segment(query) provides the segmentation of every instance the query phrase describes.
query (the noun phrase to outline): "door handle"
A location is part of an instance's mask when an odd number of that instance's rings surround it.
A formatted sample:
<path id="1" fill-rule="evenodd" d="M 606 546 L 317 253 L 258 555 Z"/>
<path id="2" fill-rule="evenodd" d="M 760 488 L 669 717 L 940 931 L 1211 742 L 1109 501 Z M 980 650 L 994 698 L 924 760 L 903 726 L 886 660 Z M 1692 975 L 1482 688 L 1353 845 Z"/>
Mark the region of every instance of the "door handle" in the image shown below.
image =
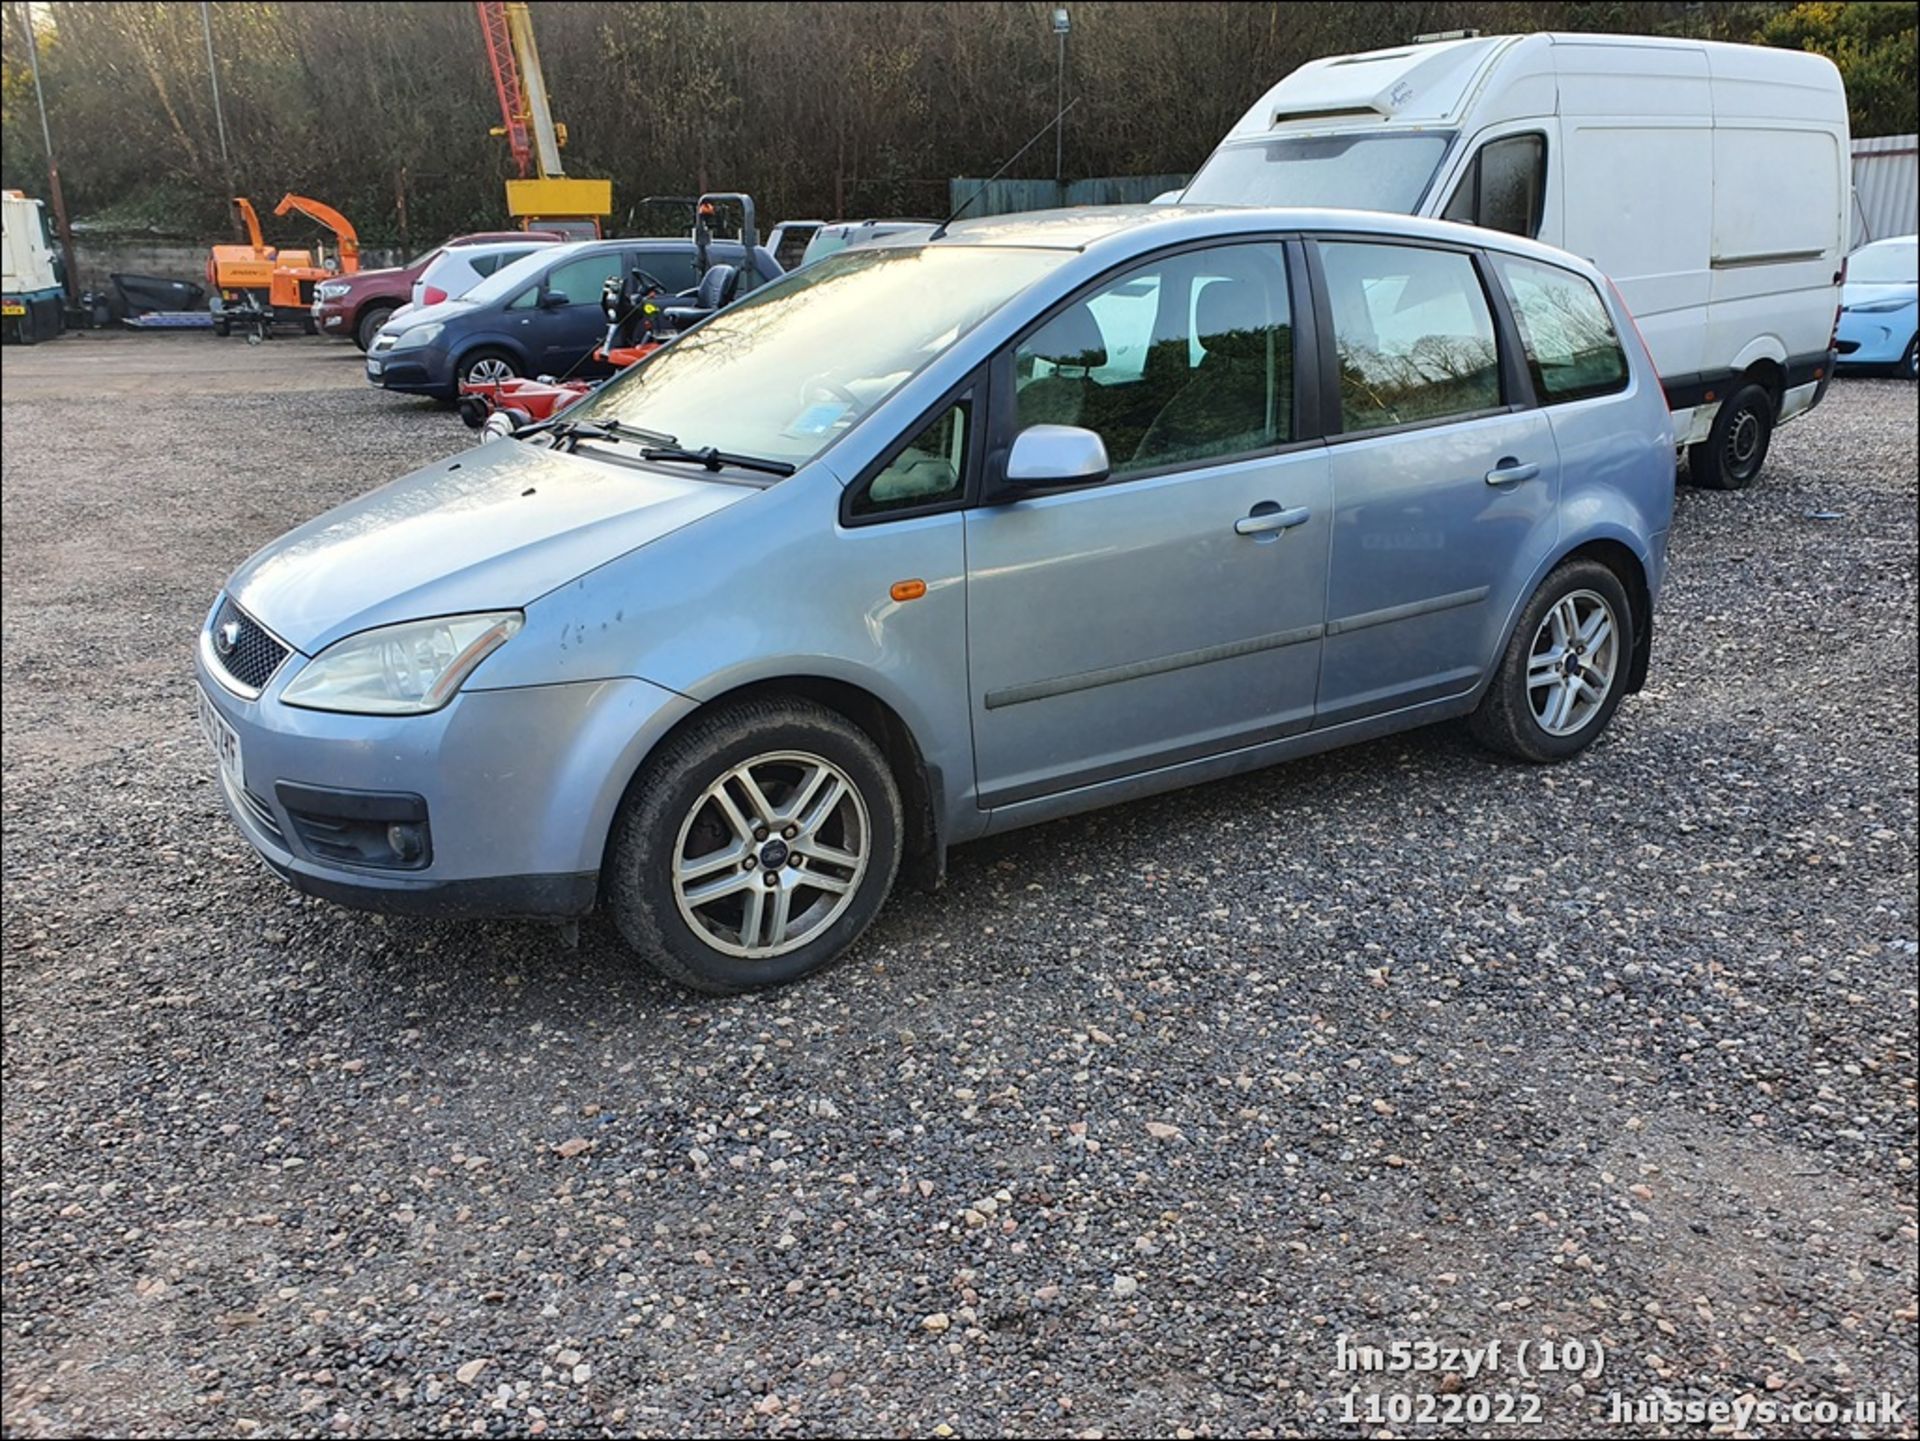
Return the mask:
<path id="1" fill-rule="evenodd" d="M 1304 524 L 1310 517 L 1310 509 L 1303 507 L 1282 509 L 1270 502 L 1262 502 L 1248 515 L 1235 522 L 1234 529 L 1237 534 L 1245 536 L 1256 536 L 1280 532 Z"/>
<path id="2" fill-rule="evenodd" d="M 1537 477 L 1540 473 L 1539 463 L 1528 462 L 1523 463 L 1512 457 L 1502 457 L 1495 468 L 1486 473 L 1485 480 L 1487 484 L 1496 486 L 1523 482 Z"/>

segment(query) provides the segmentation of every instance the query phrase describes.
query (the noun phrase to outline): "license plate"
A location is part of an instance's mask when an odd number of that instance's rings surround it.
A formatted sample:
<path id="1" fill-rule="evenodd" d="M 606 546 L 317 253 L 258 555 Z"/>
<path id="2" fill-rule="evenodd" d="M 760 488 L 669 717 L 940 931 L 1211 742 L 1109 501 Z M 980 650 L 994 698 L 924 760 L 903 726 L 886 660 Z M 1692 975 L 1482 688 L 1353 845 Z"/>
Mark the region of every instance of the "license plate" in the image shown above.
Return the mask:
<path id="1" fill-rule="evenodd" d="M 243 786 L 243 771 L 240 739 L 232 727 L 219 713 L 203 689 L 196 688 L 195 695 L 197 717 L 202 731 L 214 751 L 224 776 L 237 789 Z"/>
<path id="2" fill-rule="evenodd" d="M 24 316 L 27 308 L 22 304 L 9 302 L 0 306 L 0 315 L 9 316 Z"/>

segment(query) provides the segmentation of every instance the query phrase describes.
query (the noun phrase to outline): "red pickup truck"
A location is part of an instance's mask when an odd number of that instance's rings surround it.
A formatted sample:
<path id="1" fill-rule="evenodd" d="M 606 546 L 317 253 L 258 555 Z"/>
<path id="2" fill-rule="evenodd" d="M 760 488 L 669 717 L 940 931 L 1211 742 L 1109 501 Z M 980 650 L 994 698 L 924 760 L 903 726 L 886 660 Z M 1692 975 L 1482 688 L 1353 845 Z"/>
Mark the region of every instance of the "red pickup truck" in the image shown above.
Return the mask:
<path id="1" fill-rule="evenodd" d="M 352 339 L 364 352 L 392 312 L 409 301 L 412 284 L 433 260 L 452 247 L 527 239 L 559 241 L 568 238 L 556 232 L 505 230 L 466 234 L 453 237 L 410 261 L 406 266 L 361 271 L 321 282 L 316 288 L 311 312 L 320 334 Z"/>

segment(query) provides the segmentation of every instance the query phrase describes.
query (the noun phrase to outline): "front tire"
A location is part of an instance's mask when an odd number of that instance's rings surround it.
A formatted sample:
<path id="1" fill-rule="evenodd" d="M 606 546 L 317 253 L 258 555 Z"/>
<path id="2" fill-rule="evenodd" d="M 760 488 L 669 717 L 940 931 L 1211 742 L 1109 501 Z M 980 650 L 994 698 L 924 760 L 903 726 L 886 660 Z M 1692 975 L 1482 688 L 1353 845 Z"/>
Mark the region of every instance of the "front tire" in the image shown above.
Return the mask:
<path id="1" fill-rule="evenodd" d="M 884 756 L 868 734 L 832 710 L 801 698 L 775 697 L 727 705 L 694 721 L 651 756 L 621 807 L 610 844 L 606 889 L 610 911 L 623 938 L 662 974 L 694 989 L 723 995 L 788 982 L 826 965 L 849 948 L 880 910 L 899 869 L 904 828 L 900 795 Z"/>
<path id="2" fill-rule="evenodd" d="M 1899 364 L 1899 373 L 1911 382 L 1920 380 L 1920 334 L 1917 334 L 1909 343 Z"/>
<path id="3" fill-rule="evenodd" d="M 1469 723 L 1475 738 L 1494 751 L 1541 764 L 1564 760 L 1584 750 L 1605 729 L 1624 695 L 1636 636 L 1636 621 L 1624 586 L 1610 568 L 1595 560 L 1575 559 L 1561 565 L 1542 583 L 1522 613 L 1495 676 Z"/>
<path id="4" fill-rule="evenodd" d="M 357 347 L 364 352 L 369 351 L 380 331 L 391 317 L 396 307 L 374 306 L 363 312 L 356 323 L 354 338 Z"/>
<path id="5" fill-rule="evenodd" d="M 1747 382 L 1739 386 L 1721 406 L 1705 442 L 1689 448 L 1689 473 L 1694 485 L 1717 490 L 1744 490 L 1755 482 L 1766 459 L 1775 422 L 1775 409 L 1772 394 L 1759 383 Z"/>
<path id="6" fill-rule="evenodd" d="M 456 393 L 460 385 L 498 383 L 519 377 L 521 373 L 518 361 L 507 351 L 496 348 L 482 348 L 462 357 L 457 366 Z"/>

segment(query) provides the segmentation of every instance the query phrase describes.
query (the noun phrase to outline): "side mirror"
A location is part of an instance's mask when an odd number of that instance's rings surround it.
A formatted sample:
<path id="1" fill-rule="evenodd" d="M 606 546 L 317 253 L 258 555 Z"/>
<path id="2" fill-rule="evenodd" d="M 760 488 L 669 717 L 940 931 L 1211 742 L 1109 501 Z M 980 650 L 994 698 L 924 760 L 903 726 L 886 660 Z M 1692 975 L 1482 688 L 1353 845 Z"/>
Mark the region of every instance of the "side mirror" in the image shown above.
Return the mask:
<path id="1" fill-rule="evenodd" d="M 1091 485 L 1104 481 L 1110 475 L 1110 462 L 1103 440 L 1097 433 L 1080 427 L 1039 423 L 1022 430 L 1015 439 L 1006 466 L 1006 483 L 1011 489 L 1044 490 Z"/>
<path id="2" fill-rule="evenodd" d="M 563 308 L 571 304 L 569 296 L 564 292 L 549 290 L 542 293 L 540 301 L 540 309 L 554 309 Z"/>

